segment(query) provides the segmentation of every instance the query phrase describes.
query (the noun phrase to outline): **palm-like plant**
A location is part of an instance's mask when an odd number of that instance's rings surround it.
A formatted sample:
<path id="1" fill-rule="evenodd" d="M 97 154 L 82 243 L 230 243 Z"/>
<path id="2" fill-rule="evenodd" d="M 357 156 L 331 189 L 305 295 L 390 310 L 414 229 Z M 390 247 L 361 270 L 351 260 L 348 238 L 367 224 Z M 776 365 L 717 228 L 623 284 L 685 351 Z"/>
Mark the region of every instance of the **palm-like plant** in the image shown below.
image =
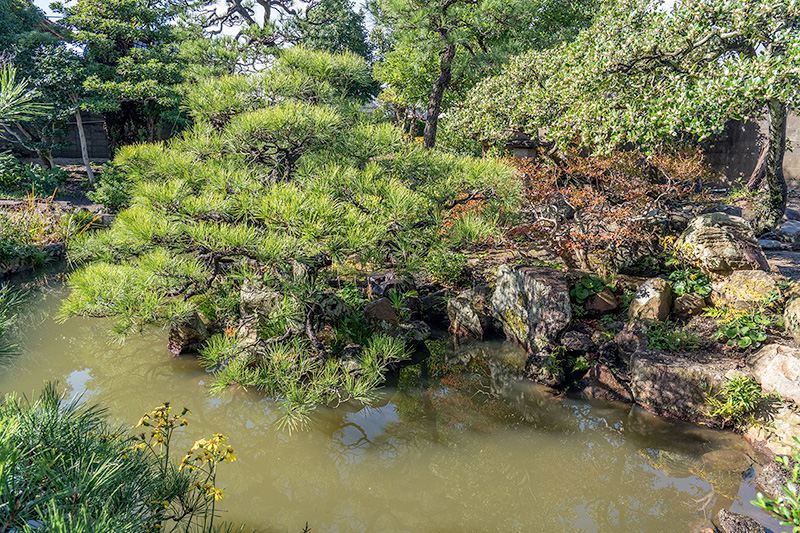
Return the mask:
<path id="1" fill-rule="evenodd" d="M 27 79 L 17 80 L 16 75 L 16 69 L 13 65 L 7 64 L 0 69 L 0 127 L 5 128 L 17 122 L 23 122 L 44 114 L 49 106 L 45 103 L 35 101 L 41 95 L 35 88 L 31 87 Z"/>

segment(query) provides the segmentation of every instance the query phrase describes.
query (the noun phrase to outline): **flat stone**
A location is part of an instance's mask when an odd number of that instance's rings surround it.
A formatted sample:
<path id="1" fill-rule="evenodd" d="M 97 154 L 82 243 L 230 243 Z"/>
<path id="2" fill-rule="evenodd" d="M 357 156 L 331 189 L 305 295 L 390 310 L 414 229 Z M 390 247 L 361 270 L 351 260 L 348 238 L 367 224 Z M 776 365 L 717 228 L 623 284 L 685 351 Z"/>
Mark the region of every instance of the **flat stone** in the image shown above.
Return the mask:
<path id="1" fill-rule="evenodd" d="M 657 350 L 643 350 L 635 353 L 631 359 L 631 389 L 636 402 L 657 414 L 712 426 L 718 426 L 719 422 L 712 416 L 713 409 L 705 402 L 709 388 L 717 392 L 724 385 L 726 373 L 737 366 L 736 360 L 716 356 L 712 359 L 698 360 Z"/>
<path id="2" fill-rule="evenodd" d="M 722 470 L 739 473 L 743 473 L 750 469 L 752 462 L 748 456 L 740 451 L 727 449 L 710 451 L 702 456 L 702 461 L 711 468 L 718 470 Z"/>

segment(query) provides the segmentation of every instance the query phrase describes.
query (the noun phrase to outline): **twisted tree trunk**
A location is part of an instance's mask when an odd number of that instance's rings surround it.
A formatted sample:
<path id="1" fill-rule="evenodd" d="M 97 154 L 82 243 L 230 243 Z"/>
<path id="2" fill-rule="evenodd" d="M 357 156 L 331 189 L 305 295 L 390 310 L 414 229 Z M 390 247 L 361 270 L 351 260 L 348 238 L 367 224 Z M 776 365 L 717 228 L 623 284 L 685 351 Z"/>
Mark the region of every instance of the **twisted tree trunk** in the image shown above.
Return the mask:
<path id="1" fill-rule="evenodd" d="M 433 84 L 429 101 L 427 112 L 426 123 L 423 136 L 423 143 L 426 148 L 432 148 L 435 144 L 439 116 L 444 92 L 450 83 L 452 74 L 452 62 L 455 56 L 456 48 L 456 44 L 451 44 L 443 51 L 440 63 L 440 72 Z"/>
<path id="2" fill-rule="evenodd" d="M 768 135 L 757 164 L 748 182 L 747 187 L 749 191 L 757 193 L 756 219 L 751 223 L 757 236 L 770 231 L 779 225 L 786 208 L 787 196 L 787 187 L 783 171 L 783 161 L 785 153 L 786 142 L 787 108 L 786 104 L 776 99 L 770 99 L 767 104 L 769 123 Z"/>

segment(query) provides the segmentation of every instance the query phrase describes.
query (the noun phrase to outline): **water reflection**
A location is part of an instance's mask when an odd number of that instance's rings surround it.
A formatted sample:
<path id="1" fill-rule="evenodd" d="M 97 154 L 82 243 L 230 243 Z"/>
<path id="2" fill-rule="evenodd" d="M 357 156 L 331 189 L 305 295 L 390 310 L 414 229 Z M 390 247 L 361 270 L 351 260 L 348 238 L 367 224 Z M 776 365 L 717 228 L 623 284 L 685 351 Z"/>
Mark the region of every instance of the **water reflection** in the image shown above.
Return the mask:
<path id="1" fill-rule="evenodd" d="M 40 390 L 43 380 L 57 379 L 71 395 L 83 394 L 86 402 L 105 404 L 113 421 L 130 426 L 145 412 L 165 401 L 193 409 L 189 427 L 178 434 L 178 449 L 214 432 L 226 433 L 240 460 L 220 470 L 225 492 L 225 518 L 261 531 L 301 531 L 307 521 L 313 531 L 699 531 L 717 509 L 732 507 L 767 520 L 746 503 L 753 491 L 752 474 L 722 469 L 708 452 L 731 450 L 752 455 L 746 443 L 734 435 L 666 421 L 635 408 L 596 405 L 557 395 L 518 376 L 519 353 L 507 346 L 473 345 L 442 354 L 401 374 L 396 387 L 385 389 L 372 407 L 346 405 L 336 410 L 318 409 L 310 431 L 289 434 L 275 430 L 275 405 L 252 391 L 234 388 L 219 397 L 208 396 L 204 384 L 209 379 L 192 358 L 173 358 L 167 353 L 164 331 L 152 330 L 116 345 L 107 335 L 107 322 L 77 318 L 60 325 L 50 319 L 64 292 L 50 291 L 33 303 L 29 312 L 40 319 L 29 321 L 20 342 L 24 354 L 0 370 L 0 392 Z"/>

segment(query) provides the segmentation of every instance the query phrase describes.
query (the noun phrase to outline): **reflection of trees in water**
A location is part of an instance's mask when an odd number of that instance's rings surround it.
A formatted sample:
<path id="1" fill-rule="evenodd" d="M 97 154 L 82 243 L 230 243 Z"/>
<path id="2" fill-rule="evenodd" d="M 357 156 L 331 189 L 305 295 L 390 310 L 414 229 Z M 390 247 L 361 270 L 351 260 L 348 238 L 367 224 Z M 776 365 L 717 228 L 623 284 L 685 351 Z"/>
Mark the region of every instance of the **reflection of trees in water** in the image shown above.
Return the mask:
<path id="1" fill-rule="evenodd" d="M 599 407 L 556 395 L 520 377 L 519 371 L 488 356 L 486 345 L 427 362 L 401 376 L 401 391 L 386 393 L 373 409 L 346 405 L 336 410 L 321 409 L 314 415 L 311 431 L 288 434 L 274 430 L 274 411 L 260 395 L 233 388 L 221 397 L 209 397 L 199 382 L 204 376 L 191 358 L 174 360 L 166 353 L 163 332 L 131 337 L 124 346 L 109 343 L 105 322 L 80 320 L 57 326 L 48 320 L 41 330 L 29 331 L 29 343 L 45 375 L 62 376 L 78 367 L 90 369 L 88 402 L 107 405 L 114 420 L 130 424 L 162 401 L 192 408 L 193 416 L 179 446 L 217 430 L 226 433 L 241 459 L 220 473 L 228 496 L 224 503 L 239 519 L 260 530 L 300 530 L 307 520 L 314 531 L 447 530 L 530 530 L 541 531 L 598 530 L 611 531 L 676 530 L 675 525 L 703 520 L 702 499 L 713 488 L 711 508 L 730 504 L 726 497 L 736 493 L 740 478 L 709 471 L 698 457 L 720 446 L 718 433 L 665 421 L 639 410 Z M 56 308 L 47 301 L 48 313 Z"/>

